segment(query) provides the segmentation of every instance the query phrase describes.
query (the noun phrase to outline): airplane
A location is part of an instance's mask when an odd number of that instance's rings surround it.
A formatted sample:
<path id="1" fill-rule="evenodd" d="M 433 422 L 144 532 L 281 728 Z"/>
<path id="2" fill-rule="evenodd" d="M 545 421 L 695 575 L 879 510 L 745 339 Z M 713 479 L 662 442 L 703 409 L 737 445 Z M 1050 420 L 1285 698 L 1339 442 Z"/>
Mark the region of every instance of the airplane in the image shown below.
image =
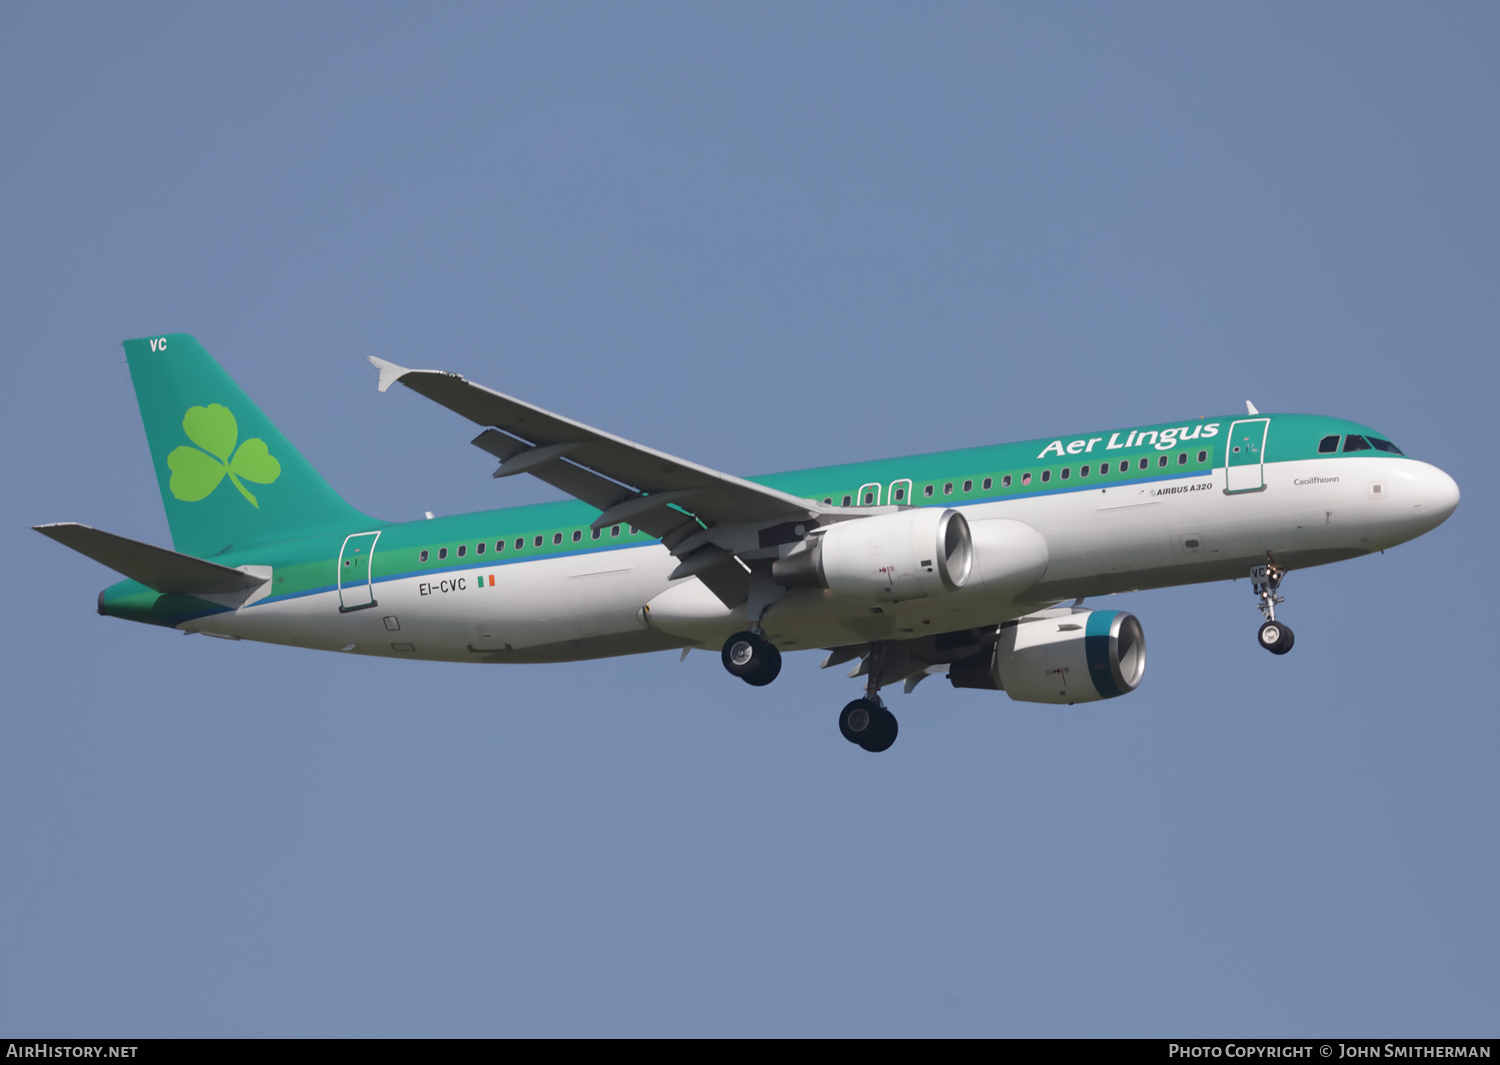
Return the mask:
<path id="1" fill-rule="evenodd" d="M 126 577 L 98 594 L 98 614 L 234 640 L 246 639 L 359 655 L 460 662 L 556 662 L 715 646 L 728 673 L 756 687 L 777 679 L 783 651 L 825 648 L 824 668 L 851 662 L 865 690 L 838 715 L 842 737 L 870 753 L 890 749 L 899 727 L 880 689 L 945 673 L 953 687 L 1001 691 L 1021 702 L 1073 704 L 1123 696 L 1140 686 L 1147 661 L 1143 627 L 1131 612 L 1083 607 L 1089 597 L 1247 576 L 1262 617 L 1257 642 L 1277 656 L 1292 649 L 1294 633 L 1276 614 L 1287 572 L 1380 552 L 1433 530 L 1456 510 L 1460 489 L 1442 469 L 1406 456 L 1383 432 L 1326 415 L 1245 413 L 741 478 L 648 448 L 442 371 L 409 369 L 372 356 L 380 393 L 399 383 L 481 427 L 472 443 L 498 463 L 493 478 L 530 473 L 573 499 L 398 523 L 368 517 L 343 500 L 190 334 L 165 334 L 124 342 L 175 551 L 70 522 L 33 528 Z"/>

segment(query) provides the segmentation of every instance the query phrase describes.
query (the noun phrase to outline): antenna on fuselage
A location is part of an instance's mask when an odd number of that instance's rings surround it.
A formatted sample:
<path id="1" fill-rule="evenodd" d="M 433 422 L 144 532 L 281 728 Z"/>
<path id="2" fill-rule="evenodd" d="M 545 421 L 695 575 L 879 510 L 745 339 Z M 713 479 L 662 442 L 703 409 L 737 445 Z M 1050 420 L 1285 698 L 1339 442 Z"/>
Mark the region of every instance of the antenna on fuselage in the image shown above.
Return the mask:
<path id="1" fill-rule="evenodd" d="M 1260 413 L 1251 401 L 1246 400 L 1247 413 L 1251 415 L 1259 415 Z"/>

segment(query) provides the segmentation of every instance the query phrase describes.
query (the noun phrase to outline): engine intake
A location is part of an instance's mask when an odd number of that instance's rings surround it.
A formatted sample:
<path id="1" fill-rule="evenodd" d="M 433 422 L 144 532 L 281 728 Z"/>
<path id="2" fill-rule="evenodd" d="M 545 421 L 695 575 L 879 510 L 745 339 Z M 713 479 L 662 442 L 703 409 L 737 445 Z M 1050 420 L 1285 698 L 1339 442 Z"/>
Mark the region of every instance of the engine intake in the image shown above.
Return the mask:
<path id="1" fill-rule="evenodd" d="M 893 601 L 928 597 L 959 590 L 967 584 L 973 563 L 973 541 L 964 515 L 953 509 L 917 508 L 889 514 L 838 523 L 810 534 L 800 547 L 772 565 L 773 580 L 787 587 L 819 587 L 854 598 Z"/>

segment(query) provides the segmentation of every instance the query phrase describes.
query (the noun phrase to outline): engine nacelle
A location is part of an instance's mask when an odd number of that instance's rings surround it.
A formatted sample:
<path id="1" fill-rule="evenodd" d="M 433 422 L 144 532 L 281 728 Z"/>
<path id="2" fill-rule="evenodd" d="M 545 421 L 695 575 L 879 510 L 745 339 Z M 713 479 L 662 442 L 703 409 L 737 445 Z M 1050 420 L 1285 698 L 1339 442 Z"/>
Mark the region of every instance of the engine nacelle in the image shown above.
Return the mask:
<path id="1" fill-rule="evenodd" d="M 973 521 L 969 526 L 974 552 L 974 566 L 968 586 L 970 590 L 979 588 L 992 598 L 1015 599 L 1043 578 L 1050 562 L 1048 545 L 1043 536 L 1031 525 L 1012 519 L 992 518 Z"/>
<path id="2" fill-rule="evenodd" d="M 1116 697 L 1133 691 L 1139 685 L 1145 670 L 1145 642 L 1142 628 L 1135 615 L 1118 611 L 1095 611 L 1072 608 L 1003 624 L 999 632 L 999 640 L 992 654 L 952 664 L 949 681 L 956 687 L 1004 689 L 1014 700 L 1056 704 L 1072 704 Z"/>
<path id="3" fill-rule="evenodd" d="M 916 508 L 889 514 L 840 522 L 812 533 L 797 550 L 773 564 L 773 579 L 785 586 L 821 587 L 850 598 L 887 601 L 919 599 L 959 590 L 968 582 L 973 560 L 973 545 L 967 521 L 953 509 Z"/>

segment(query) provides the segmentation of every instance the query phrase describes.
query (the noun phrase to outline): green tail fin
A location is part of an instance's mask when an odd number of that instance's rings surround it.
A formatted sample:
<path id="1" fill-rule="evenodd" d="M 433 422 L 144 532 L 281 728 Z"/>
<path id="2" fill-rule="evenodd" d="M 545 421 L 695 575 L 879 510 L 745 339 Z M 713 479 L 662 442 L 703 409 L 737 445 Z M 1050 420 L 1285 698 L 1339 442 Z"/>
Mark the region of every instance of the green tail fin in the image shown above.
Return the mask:
<path id="1" fill-rule="evenodd" d="M 171 334 L 127 341 L 124 345 L 175 548 L 189 555 L 208 558 L 229 549 L 273 543 L 322 532 L 350 531 L 381 525 L 347 504 L 305 459 L 190 334 Z"/>

